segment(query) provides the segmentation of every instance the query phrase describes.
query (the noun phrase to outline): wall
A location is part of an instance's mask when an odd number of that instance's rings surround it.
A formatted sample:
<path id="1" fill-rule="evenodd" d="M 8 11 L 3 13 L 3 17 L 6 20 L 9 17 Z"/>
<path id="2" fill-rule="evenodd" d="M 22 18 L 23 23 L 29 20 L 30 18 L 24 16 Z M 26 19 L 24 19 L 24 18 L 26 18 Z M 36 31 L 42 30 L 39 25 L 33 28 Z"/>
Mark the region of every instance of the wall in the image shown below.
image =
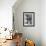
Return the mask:
<path id="1" fill-rule="evenodd" d="M 12 8 L 13 4 L 17 1 L 15 0 L 0 0 L 0 27 L 6 27 L 10 29 L 12 28 Z"/>
<path id="2" fill-rule="evenodd" d="M 42 46 L 46 46 L 46 0 L 42 0 L 41 3 L 41 37 L 42 39 L 41 38 L 42 42 Z"/>
<path id="3" fill-rule="evenodd" d="M 13 6 L 14 19 L 15 19 L 14 25 L 15 24 L 15 30 L 18 30 L 18 32 L 22 32 L 23 33 L 23 36 L 26 39 L 27 38 L 27 39 L 31 39 L 32 40 L 35 41 L 36 46 L 41 46 L 41 23 L 40 22 L 41 22 L 41 1 L 40 0 L 23 0 L 19 5 L 17 5 L 17 8 L 16 5 Z M 25 27 L 23 26 L 23 12 L 35 12 L 35 27 Z M 20 2 L 19 0 L 17 1 Z M 16 3 L 17 4 L 17 3 Z"/>

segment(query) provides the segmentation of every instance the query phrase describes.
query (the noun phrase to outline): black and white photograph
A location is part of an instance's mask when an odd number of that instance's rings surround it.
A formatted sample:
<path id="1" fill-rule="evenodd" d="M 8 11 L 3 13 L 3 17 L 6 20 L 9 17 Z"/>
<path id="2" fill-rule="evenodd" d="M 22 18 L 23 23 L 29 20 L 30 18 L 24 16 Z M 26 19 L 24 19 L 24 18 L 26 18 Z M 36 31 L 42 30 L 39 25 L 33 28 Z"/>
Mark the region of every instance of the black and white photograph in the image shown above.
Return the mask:
<path id="1" fill-rule="evenodd" d="M 35 26 L 35 12 L 23 12 L 23 26 L 25 26 L 30 27 Z"/>

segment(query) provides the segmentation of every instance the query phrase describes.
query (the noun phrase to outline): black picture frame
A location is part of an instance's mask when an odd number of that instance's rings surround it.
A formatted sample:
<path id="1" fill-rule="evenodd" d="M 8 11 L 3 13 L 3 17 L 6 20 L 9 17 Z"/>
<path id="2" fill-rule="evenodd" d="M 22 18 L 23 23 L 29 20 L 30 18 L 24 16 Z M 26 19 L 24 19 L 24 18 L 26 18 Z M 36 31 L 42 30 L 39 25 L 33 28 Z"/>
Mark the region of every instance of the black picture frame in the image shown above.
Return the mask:
<path id="1" fill-rule="evenodd" d="M 35 25 L 35 12 L 23 12 L 23 26 L 26 27 L 34 27 Z"/>

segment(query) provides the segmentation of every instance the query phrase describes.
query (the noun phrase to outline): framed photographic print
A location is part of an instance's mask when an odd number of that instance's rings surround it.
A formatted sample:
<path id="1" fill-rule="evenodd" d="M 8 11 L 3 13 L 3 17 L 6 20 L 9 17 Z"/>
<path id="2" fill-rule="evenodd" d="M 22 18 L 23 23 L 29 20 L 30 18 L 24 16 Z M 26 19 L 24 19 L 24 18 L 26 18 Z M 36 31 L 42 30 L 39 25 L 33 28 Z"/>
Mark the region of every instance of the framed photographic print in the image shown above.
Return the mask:
<path id="1" fill-rule="evenodd" d="M 28 27 L 34 27 L 35 25 L 35 12 L 23 12 L 23 26 Z"/>

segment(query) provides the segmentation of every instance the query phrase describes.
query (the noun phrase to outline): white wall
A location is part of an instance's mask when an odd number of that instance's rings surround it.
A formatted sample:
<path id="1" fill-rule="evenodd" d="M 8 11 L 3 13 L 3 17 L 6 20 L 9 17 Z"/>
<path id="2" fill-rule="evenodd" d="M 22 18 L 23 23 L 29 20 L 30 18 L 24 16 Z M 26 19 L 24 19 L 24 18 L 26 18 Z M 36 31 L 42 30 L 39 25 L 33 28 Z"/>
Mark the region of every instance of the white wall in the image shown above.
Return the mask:
<path id="1" fill-rule="evenodd" d="M 6 27 L 10 29 L 12 28 L 12 8 L 13 4 L 17 1 L 15 0 L 0 0 L 0 27 Z"/>
<path id="2" fill-rule="evenodd" d="M 42 46 L 46 46 L 46 0 L 42 0 L 41 3 L 41 34 L 42 42 Z"/>
<path id="3" fill-rule="evenodd" d="M 41 1 L 39 0 L 23 0 L 23 2 L 19 3 L 21 4 L 17 6 L 17 9 L 15 4 L 13 8 L 15 23 L 15 29 L 19 31 L 17 32 L 22 32 L 25 39 L 26 38 L 31 39 L 35 41 L 36 46 L 41 46 L 41 22 L 40 24 L 41 20 Z M 35 12 L 35 27 L 23 27 L 23 12 Z M 19 1 L 18 0 L 18 2 L 19 2 Z M 17 3 L 16 2 L 16 4 L 17 4 Z"/>

